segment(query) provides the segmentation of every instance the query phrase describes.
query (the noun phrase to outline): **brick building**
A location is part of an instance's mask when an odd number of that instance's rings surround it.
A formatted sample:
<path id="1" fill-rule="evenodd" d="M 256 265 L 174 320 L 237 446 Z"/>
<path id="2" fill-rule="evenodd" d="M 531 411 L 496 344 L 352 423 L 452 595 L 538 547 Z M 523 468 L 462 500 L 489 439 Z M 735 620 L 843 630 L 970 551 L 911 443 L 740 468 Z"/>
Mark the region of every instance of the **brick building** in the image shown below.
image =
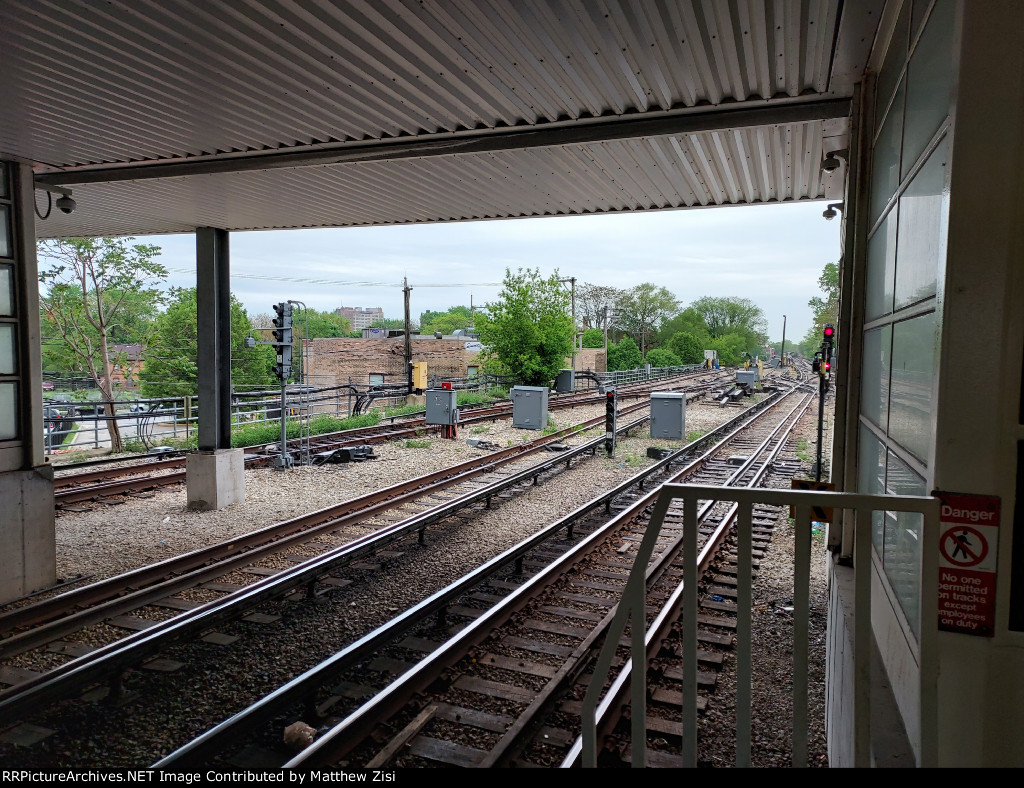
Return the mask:
<path id="1" fill-rule="evenodd" d="M 384 320 L 384 314 L 382 308 L 378 307 L 374 308 L 350 307 L 343 306 L 334 311 L 339 315 L 349 321 L 353 331 L 357 331 L 370 326 L 376 322 Z"/>

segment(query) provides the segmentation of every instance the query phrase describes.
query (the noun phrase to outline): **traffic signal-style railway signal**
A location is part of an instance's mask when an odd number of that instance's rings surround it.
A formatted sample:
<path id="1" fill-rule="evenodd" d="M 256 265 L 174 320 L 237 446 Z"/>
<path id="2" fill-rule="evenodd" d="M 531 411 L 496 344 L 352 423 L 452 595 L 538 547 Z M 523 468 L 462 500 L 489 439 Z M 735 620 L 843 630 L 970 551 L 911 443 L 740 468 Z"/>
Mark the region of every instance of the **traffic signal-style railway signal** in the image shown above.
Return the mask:
<path id="1" fill-rule="evenodd" d="M 275 327 L 272 331 L 274 339 L 271 344 L 277 349 L 277 361 L 274 368 L 275 374 L 282 383 L 290 377 L 292 369 L 293 335 L 293 306 L 287 302 L 281 302 L 274 305 L 275 316 L 273 322 Z"/>

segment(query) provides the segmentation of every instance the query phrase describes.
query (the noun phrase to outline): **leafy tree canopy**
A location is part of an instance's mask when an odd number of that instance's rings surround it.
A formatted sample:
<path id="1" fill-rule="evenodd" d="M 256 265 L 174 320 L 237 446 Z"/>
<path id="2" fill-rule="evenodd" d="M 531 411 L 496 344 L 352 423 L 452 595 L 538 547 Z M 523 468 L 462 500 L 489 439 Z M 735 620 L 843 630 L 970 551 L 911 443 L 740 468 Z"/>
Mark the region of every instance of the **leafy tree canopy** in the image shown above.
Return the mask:
<path id="1" fill-rule="evenodd" d="M 675 353 L 668 349 L 664 348 L 654 348 L 647 353 L 645 361 L 653 367 L 672 367 L 681 366 L 683 362 Z"/>
<path id="2" fill-rule="evenodd" d="M 658 335 L 658 342 L 662 345 L 667 345 L 675 335 L 681 332 L 685 332 L 695 337 L 701 345 L 706 345 L 711 337 L 703 315 L 692 307 L 688 307 L 677 315 L 663 322 Z M 703 352 L 700 359 L 703 360 Z"/>
<path id="3" fill-rule="evenodd" d="M 643 357 L 638 346 L 632 338 L 627 336 L 618 343 L 609 345 L 608 352 L 607 367 L 608 371 L 616 371 L 638 369 L 643 363 Z"/>
<path id="4" fill-rule="evenodd" d="M 602 330 L 598 328 L 591 328 L 583 332 L 581 338 L 581 346 L 584 348 L 604 348 L 604 334 Z"/>
<path id="5" fill-rule="evenodd" d="M 147 397 L 178 397 L 197 394 L 198 349 L 197 326 L 197 291 L 193 288 L 171 288 L 171 300 L 166 310 L 156 318 L 158 340 L 151 345 L 145 356 L 145 365 L 140 375 L 142 392 Z M 253 328 L 247 314 L 236 297 L 231 295 L 231 373 L 233 386 L 239 390 L 277 386 L 277 378 L 272 374 L 276 355 L 272 346 L 258 345 L 253 348 L 245 348 L 245 339 Z"/>
<path id="6" fill-rule="evenodd" d="M 628 290 L 619 297 L 616 306 L 616 325 L 638 342 L 642 354 L 650 344 L 663 321 L 677 314 L 680 305 L 678 299 L 666 288 L 649 283 L 643 283 Z"/>
<path id="7" fill-rule="evenodd" d="M 542 277 L 538 269 L 520 268 L 515 274 L 506 268 L 502 291 L 495 302 L 488 304 L 485 311 L 477 315 L 477 329 L 484 348 L 483 354 L 485 367 L 491 373 L 516 377 L 528 385 L 550 385 L 573 352 L 573 325 L 569 292 L 561 286 L 557 270 L 547 278 Z"/>
<path id="8" fill-rule="evenodd" d="M 424 334 L 432 334 L 439 331 L 443 334 L 452 334 L 455 330 L 467 328 L 473 324 L 473 312 L 468 306 L 456 305 L 443 312 L 427 310 L 420 315 L 420 332 Z"/>
<path id="9" fill-rule="evenodd" d="M 668 343 L 669 349 L 678 356 L 682 364 L 698 364 L 704 362 L 704 349 L 712 349 L 705 347 L 706 342 L 701 340 L 689 331 L 680 331 L 673 335 Z"/>

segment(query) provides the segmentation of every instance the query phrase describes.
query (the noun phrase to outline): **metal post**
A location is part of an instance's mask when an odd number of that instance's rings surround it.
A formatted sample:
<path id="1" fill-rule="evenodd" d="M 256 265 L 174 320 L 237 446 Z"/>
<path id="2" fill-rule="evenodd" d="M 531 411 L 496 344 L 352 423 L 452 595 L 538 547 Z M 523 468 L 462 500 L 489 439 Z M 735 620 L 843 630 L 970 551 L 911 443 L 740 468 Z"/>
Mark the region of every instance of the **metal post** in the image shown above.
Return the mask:
<path id="1" fill-rule="evenodd" d="M 786 315 L 783 315 L 783 329 L 782 333 L 781 358 L 780 363 L 783 368 L 785 368 L 785 339 L 786 319 Z"/>
<path id="2" fill-rule="evenodd" d="M 823 416 L 825 392 L 825 376 L 819 373 L 819 401 L 817 431 L 817 452 L 816 481 L 820 482 L 822 474 L 822 449 L 823 427 Z"/>
<path id="3" fill-rule="evenodd" d="M 227 230 L 202 226 L 196 230 L 197 252 L 197 310 L 199 346 L 198 365 L 198 387 L 199 397 L 203 404 L 199 421 L 199 449 L 206 451 L 231 448 L 230 301 L 229 256 L 229 235 Z"/>
<path id="4" fill-rule="evenodd" d="M 404 312 L 404 355 L 406 371 L 407 385 L 407 393 L 412 393 L 413 389 L 412 356 L 411 341 L 410 295 L 411 289 L 408 285 L 407 278 L 403 278 Z"/>

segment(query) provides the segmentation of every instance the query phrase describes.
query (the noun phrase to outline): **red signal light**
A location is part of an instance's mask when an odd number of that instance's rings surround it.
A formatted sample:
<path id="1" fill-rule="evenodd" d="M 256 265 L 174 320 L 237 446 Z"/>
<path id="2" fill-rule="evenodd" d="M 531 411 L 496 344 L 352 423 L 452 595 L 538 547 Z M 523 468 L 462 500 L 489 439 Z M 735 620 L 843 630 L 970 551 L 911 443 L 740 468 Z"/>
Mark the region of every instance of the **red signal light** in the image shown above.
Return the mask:
<path id="1" fill-rule="evenodd" d="M 823 368 L 825 372 L 829 371 L 831 367 L 831 363 L 827 361 L 823 361 Z"/>

